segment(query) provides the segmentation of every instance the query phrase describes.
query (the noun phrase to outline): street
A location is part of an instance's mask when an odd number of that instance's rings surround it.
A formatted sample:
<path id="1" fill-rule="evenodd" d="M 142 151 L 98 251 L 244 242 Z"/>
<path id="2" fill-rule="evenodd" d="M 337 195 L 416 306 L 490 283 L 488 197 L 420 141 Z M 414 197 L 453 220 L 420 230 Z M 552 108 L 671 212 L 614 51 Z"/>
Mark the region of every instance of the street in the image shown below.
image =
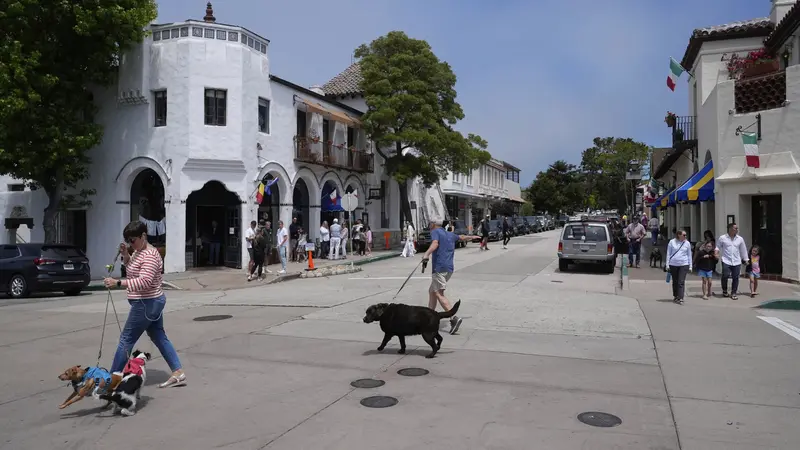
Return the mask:
<path id="1" fill-rule="evenodd" d="M 698 300 L 699 282 L 690 275 L 686 305 L 674 305 L 664 279 L 640 277 L 631 269 L 631 290 L 619 291 L 619 275 L 577 270 L 560 274 L 556 258 L 559 229 L 512 239 L 506 251 L 498 241 L 483 253 L 475 243 L 456 251 L 455 271 L 446 292 L 453 303 L 460 298 L 463 324 L 457 335 L 445 334 L 450 326 L 442 320 L 443 347 L 434 359 L 423 358 L 430 349 L 420 336 L 408 337 L 409 353 L 399 356 L 396 337 L 382 353 L 376 351 L 383 335 L 377 324 L 363 324 L 364 309 L 380 301 L 426 305 L 430 274 L 416 272 L 396 300 L 391 300 L 420 258 L 393 258 L 365 265 L 362 272 L 328 278 L 304 279 L 232 290 L 167 291 L 166 332 L 177 349 L 187 375 L 187 387 L 158 389 L 170 372 L 154 345 L 144 336 L 136 348 L 153 353 L 138 413 L 132 417 L 113 416 L 96 401 L 88 398 L 62 411 L 56 408 L 72 391 L 56 377 L 71 365 L 95 365 L 107 295 L 98 291 L 75 298 L 36 298 L 24 303 L 0 299 L 0 446 L 4 449 L 314 449 L 659 449 L 707 450 L 796 449 L 800 440 L 800 333 L 800 312 L 752 309 L 773 292 L 797 298 L 797 287 L 764 280 L 760 298 Z M 100 365 L 109 367 L 120 331 L 110 309 Z M 622 420 L 613 427 L 593 427 L 576 419 L 583 412 L 605 412 Z M 361 399 L 378 395 L 398 399 L 395 406 L 374 409 L 360 405 Z M 368 389 L 351 387 L 351 382 L 366 378 L 384 380 L 384 386 Z M 123 321 L 128 307 L 123 291 L 114 292 L 114 301 Z M 401 376 L 398 369 L 424 368 L 427 376 Z M 218 321 L 194 321 L 208 315 L 231 315 Z"/>

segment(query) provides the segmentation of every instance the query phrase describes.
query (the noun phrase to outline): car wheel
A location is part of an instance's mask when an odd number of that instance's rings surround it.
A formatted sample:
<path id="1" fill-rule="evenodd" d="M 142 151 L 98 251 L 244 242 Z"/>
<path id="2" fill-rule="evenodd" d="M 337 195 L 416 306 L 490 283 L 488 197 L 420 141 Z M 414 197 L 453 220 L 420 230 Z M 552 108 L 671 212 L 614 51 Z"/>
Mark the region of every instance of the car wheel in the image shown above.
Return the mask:
<path id="1" fill-rule="evenodd" d="M 559 260 L 559 271 L 561 272 L 565 272 L 568 270 L 569 262 L 565 260 Z"/>
<path id="2" fill-rule="evenodd" d="M 82 291 L 83 290 L 79 288 L 77 289 L 65 290 L 64 293 L 65 295 L 70 296 L 75 296 L 80 295 L 80 294 Z"/>
<path id="3" fill-rule="evenodd" d="M 605 268 L 607 273 L 612 274 L 614 273 L 615 269 L 615 263 L 613 262 L 607 262 Z"/>
<path id="4" fill-rule="evenodd" d="M 8 291 L 9 295 L 13 298 L 25 298 L 28 294 L 28 288 L 27 283 L 24 277 L 19 274 L 15 274 L 11 279 L 8 286 Z"/>

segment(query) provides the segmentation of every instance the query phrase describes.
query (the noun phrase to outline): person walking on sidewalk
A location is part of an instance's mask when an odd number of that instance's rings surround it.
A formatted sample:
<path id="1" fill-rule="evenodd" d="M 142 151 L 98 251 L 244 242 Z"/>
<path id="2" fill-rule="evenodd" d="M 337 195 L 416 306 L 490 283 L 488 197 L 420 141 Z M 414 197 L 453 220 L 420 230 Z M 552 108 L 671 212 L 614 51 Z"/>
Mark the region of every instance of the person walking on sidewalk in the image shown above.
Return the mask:
<path id="1" fill-rule="evenodd" d="M 508 217 L 506 215 L 503 219 L 502 229 L 503 237 L 503 249 L 507 249 L 507 245 L 509 242 L 511 238 L 511 226 L 508 221 Z"/>
<path id="2" fill-rule="evenodd" d="M 483 250 L 489 250 L 488 246 L 490 227 L 490 216 L 488 213 L 481 222 L 480 226 L 481 232 L 481 241 L 480 248 Z"/>
<path id="3" fill-rule="evenodd" d="M 245 238 L 247 251 L 249 256 L 248 271 L 248 280 L 249 282 L 254 266 L 254 255 L 253 242 L 256 236 L 257 221 L 253 220 L 250 224 L 250 227 L 246 229 L 245 234 Z"/>
<path id="4" fill-rule="evenodd" d="M 338 223 L 338 219 L 334 217 L 333 223 L 330 227 L 330 250 L 329 259 L 334 260 L 338 259 L 339 253 L 339 248 L 341 240 L 341 227 Z"/>
<path id="5" fill-rule="evenodd" d="M 289 227 L 289 234 L 290 238 L 289 247 L 291 256 L 290 259 L 293 262 L 297 262 L 298 256 L 297 246 L 299 238 L 299 225 L 297 222 L 297 217 L 293 217 L 292 222 Z"/>
<path id="6" fill-rule="evenodd" d="M 322 258 L 327 258 L 330 250 L 330 232 L 327 221 L 323 221 L 323 222 L 320 228 L 321 251 L 320 253 Z"/>
<path id="7" fill-rule="evenodd" d="M 347 245 L 349 237 L 350 237 L 349 232 L 349 223 L 346 221 L 344 221 L 340 233 L 340 244 L 341 248 L 340 253 L 343 259 L 347 259 Z"/>
<path id="8" fill-rule="evenodd" d="M 634 267 L 634 259 L 636 268 L 640 268 L 640 263 L 641 243 L 647 232 L 643 226 L 635 217 L 626 228 L 625 233 L 628 243 L 629 267 Z"/>
<path id="9" fill-rule="evenodd" d="M 738 288 L 742 262 L 748 263 L 749 259 L 744 239 L 738 235 L 739 229 L 737 223 L 730 223 L 727 228 L 728 232 L 717 239 L 715 250 L 715 256 L 722 261 L 722 281 L 723 297 L 728 297 L 728 279 L 732 277 L 732 282 L 730 296 L 731 300 L 738 300 Z"/>
<path id="10" fill-rule="evenodd" d="M 658 245 L 659 229 L 660 231 L 658 216 L 653 214 L 653 217 L 649 219 L 648 224 L 649 228 L 651 232 L 652 242 L 653 247 L 656 247 Z"/>
<path id="11" fill-rule="evenodd" d="M 760 256 L 760 247 L 757 245 L 753 245 L 750 252 L 750 263 L 746 268 L 747 277 L 749 277 L 750 283 L 751 298 L 753 298 L 757 295 L 758 281 L 761 275 Z"/>
<path id="12" fill-rule="evenodd" d="M 287 260 L 288 256 L 289 244 L 289 233 L 287 229 L 286 229 L 282 220 L 278 221 L 278 229 L 276 237 L 277 243 L 282 269 L 277 273 L 282 274 L 286 274 Z"/>
<path id="13" fill-rule="evenodd" d="M 401 254 L 402 257 L 412 257 L 415 253 L 414 243 L 415 237 L 415 230 L 411 222 L 406 222 L 406 237 L 404 246 L 403 250 Z"/>
<path id="14" fill-rule="evenodd" d="M 694 265 L 698 270 L 698 274 L 701 278 L 702 284 L 702 299 L 707 300 L 712 294 L 713 271 L 716 266 L 717 262 L 715 255 L 715 242 L 712 230 L 706 230 L 704 233 L 704 242 L 698 246 L 694 259 Z"/>
<path id="15" fill-rule="evenodd" d="M 425 264 L 432 256 L 431 283 L 429 290 L 429 308 L 436 310 L 437 301 L 445 312 L 451 309 L 450 301 L 444 295 L 448 282 L 454 272 L 454 263 L 455 245 L 457 241 L 472 239 L 474 236 L 459 236 L 442 228 L 442 221 L 433 219 L 430 223 L 431 237 L 431 244 L 422 257 Z M 461 325 L 462 319 L 454 315 L 450 320 L 450 334 L 455 334 Z"/>
<path id="16" fill-rule="evenodd" d="M 673 302 L 683 305 L 685 288 L 685 281 L 687 274 L 692 271 L 692 258 L 691 245 L 686 239 L 686 232 L 683 230 L 679 230 L 674 238 L 668 243 L 667 250 L 667 258 L 666 269 L 670 272 L 673 294 Z"/>
<path id="17" fill-rule="evenodd" d="M 264 229 L 259 229 L 257 232 L 255 237 L 252 242 L 253 260 L 253 264 L 248 275 L 247 281 L 251 281 L 257 269 L 257 279 L 262 281 L 262 273 L 267 247 L 267 241 L 264 235 Z"/>

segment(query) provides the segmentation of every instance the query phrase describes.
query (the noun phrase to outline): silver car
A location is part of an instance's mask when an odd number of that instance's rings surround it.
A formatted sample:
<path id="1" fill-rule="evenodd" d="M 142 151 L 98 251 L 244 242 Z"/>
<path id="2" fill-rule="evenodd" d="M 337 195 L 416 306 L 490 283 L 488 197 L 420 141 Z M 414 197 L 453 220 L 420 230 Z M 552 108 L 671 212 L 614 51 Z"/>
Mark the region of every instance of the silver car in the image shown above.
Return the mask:
<path id="1" fill-rule="evenodd" d="M 559 270 L 563 272 L 567 270 L 570 263 L 576 264 L 585 263 L 601 264 L 607 273 L 613 273 L 616 259 L 611 231 L 608 224 L 604 221 L 593 221 L 584 215 L 579 221 L 569 221 L 564 227 L 558 246 Z"/>

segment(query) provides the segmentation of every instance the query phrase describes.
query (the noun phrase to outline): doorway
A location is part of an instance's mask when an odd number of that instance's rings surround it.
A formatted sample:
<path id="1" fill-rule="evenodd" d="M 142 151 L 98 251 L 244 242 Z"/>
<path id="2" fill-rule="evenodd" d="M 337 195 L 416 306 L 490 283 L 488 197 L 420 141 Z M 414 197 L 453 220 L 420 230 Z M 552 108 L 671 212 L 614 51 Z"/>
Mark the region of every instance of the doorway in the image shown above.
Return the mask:
<path id="1" fill-rule="evenodd" d="M 781 195 L 752 196 L 752 237 L 753 243 L 761 248 L 761 269 L 764 274 L 782 275 L 782 200 Z"/>
<path id="2" fill-rule="evenodd" d="M 191 254 L 192 267 L 218 267 L 241 268 L 241 202 L 238 195 L 228 190 L 223 183 L 213 180 L 206 183 L 201 190 L 192 192 L 187 199 L 186 203 L 187 263 Z"/>

